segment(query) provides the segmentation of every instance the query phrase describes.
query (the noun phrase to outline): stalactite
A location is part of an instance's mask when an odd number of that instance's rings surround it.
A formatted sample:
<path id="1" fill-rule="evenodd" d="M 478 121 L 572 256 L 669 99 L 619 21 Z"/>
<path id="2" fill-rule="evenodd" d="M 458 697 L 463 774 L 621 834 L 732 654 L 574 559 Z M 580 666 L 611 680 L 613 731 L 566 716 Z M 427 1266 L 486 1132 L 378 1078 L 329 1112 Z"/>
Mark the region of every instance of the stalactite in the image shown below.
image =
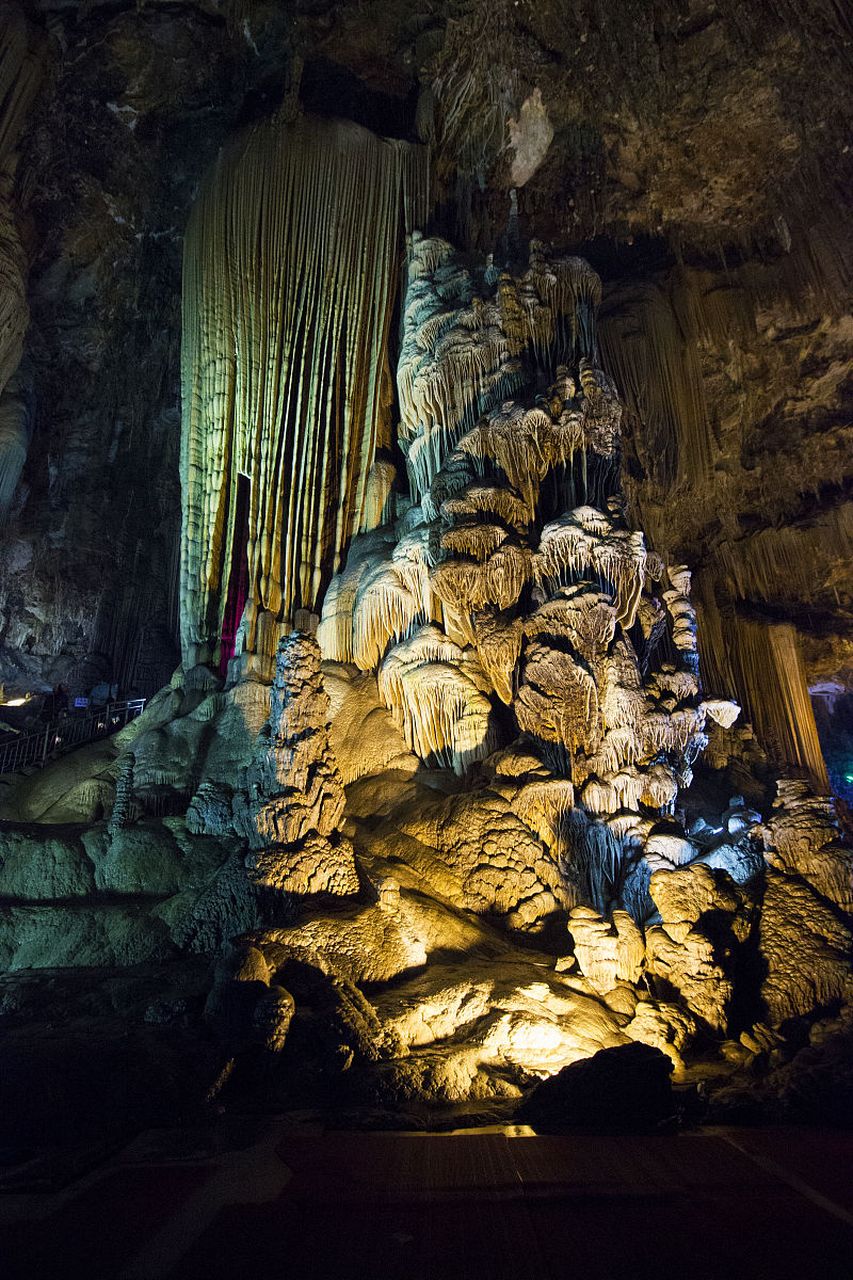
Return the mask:
<path id="1" fill-rule="evenodd" d="M 797 632 L 791 624 L 776 624 L 735 617 L 727 630 L 732 652 L 734 672 L 738 692 L 759 735 L 779 761 L 806 771 L 820 791 L 828 791 L 828 778 L 815 723 Z"/>
<path id="2" fill-rule="evenodd" d="M 764 529 L 738 542 L 724 542 L 715 551 L 714 576 L 722 592 L 734 599 L 746 600 L 811 599 L 818 587 L 832 587 L 832 574 L 840 568 L 843 574 L 853 555 L 853 503 L 847 502 L 826 512 L 809 525 Z"/>
<path id="3" fill-rule="evenodd" d="M 403 230 L 423 221 L 427 202 L 427 167 L 423 153 L 401 142 L 382 140 L 351 123 L 301 118 L 290 124 L 274 118 L 253 128 L 226 149 L 207 178 L 190 220 L 185 241 L 183 304 L 182 557 L 182 635 L 186 661 L 209 658 L 218 643 L 227 587 L 238 475 L 250 477 L 246 643 L 250 653 L 258 645 L 257 620 L 263 610 L 282 625 L 299 609 L 313 610 L 350 537 L 381 516 L 387 494 L 387 473 L 372 471 L 377 448 L 389 445 L 387 348 L 398 253 Z"/>
<path id="4" fill-rule="evenodd" d="M 513 801 L 515 810 L 525 823 L 547 847 L 556 851 L 561 848 L 561 836 L 569 815 L 575 804 L 575 796 L 573 784 L 569 780 L 560 778 L 547 778 L 529 782 L 522 786 Z"/>
<path id="5" fill-rule="evenodd" d="M 380 695 L 402 731 L 410 748 L 423 760 L 449 768 L 461 775 L 473 763 L 486 757 L 498 745 L 488 694 L 490 686 L 472 650 L 463 650 L 435 627 L 426 626 L 390 651 L 378 672 L 378 687 Z"/>
<path id="6" fill-rule="evenodd" d="M 424 497 L 446 456 L 465 432 L 474 430 L 480 416 L 494 410 L 520 387 L 524 376 L 521 358 L 526 352 L 541 369 L 554 369 L 567 355 L 577 359 L 593 355 L 592 314 L 600 298 L 600 282 L 587 263 L 573 256 L 546 260 L 538 243 L 532 242 L 527 272 L 516 278 L 504 273 L 492 284 L 484 273 L 474 274 L 456 265 L 454 250 L 447 242 L 415 236 L 410 241 L 409 281 L 403 316 L 403 340 L 397 375 L 401 417 L 400 438 L 406 455 L 412 496 L 419 501 Z"/>
<path id="7" fill-rule="evenodd" d="M 440 517 L 448 523 L 461 519 L 481 515 L 494 515 L 521 534 L 526 532 L 530 517 L 527 505 L 504 487 L 495 484 L 473 483 L 460 492 L 458 496 L 447 497 L 440 505 Z"/>
<path id="8" fill-rule="evenodd" d="M 366 671 L 375 669 L 384 655 L 391 641 L 399 641 L 409 634 L 416 621 L 424 622 L 418 599 L 407 589 L 393 565 L 385 563 L 378 566 L 366 575 L 359 587 L 356 595 L 353 616 L 353 635 L 352 658 L 358 667 Z"/>
<path id="9" fill-rule="evenodd" d="M 716 595 L 714 580 L 717 575 L 705 570 L 697 576 L 693 597 L 697 613 L 697 631 L 704 688 L 717 696 L 734 691 L 735 683 L 730 654 L 724 630 L 724 626 Z"/>
<path id="10" fill-rule="evenodd" d="M 816 592 L 832 590 L 837 580 L 843 580 L 853 544 L 853 504 L 846 503 L 826 513 L 811 525 L 762 530 L 739 542 L 725 542 L 715 550 L 714 564 L 699 575 L 695 597 L 705 690 L 718 697 L 738 697 L 771 758 L 808 771 L 816 785 L 825 789 L 828 784 L 795 630 L 791 627 L 751 621 L 737 614 L 740 604 L 758 601 L 808 601 Z"/>
<path id="11" fill-rule="evenodd" d="M 528 549 L 505 542 L 481 563 L 458 560 L 449 560 L 437 566 L 431 577 L 432 588 L 437 596 L 457 612 L 482 611 L 493 605 L 500 609 L 507 609 L 517 602 L 523 588 L 531 576 L 531 555 Z"/>
<path id="12" fill-rule="evenodd" d="M 538 580 L 547 583 L 552 591 L 591 569 L 598 574 L 601 581 L 614 591 L 617 608 L 617 620 L 627 629 L 633 626 L 646 576 L 646 551 L 642 533 L 616 529 L 606 515 L 590 507 L 581 507 L 546 525 L 542 533 L 534 564 L 534 571 Z"/>
<path id="13" fill-rule="evenodd" d="M 642 430 L 635 438 L 644 469 L 664 489 L 680 481 L 698 487 L 706 480 L 715 451 L 695 344 L 684 331 L 669 297 L 654 285 L 648 284 L 609 294 L 601 309 L 597 334 L 603 362 L 632 414 L 642 423 Z"/>
<path id="14" fill-rule="evenodd" d="M 565 851 L 561 859 L 561 866 L 570 883 L 576 883 L 583 901 L 592 904 L 601 915 L 606 912 L 614 896 L 624 856 L 623 842 L 603 823 L 594 821 L 581 809 L 576 808 L 569 813 L 564 825 L 563 846 Z"/>
<path id="15" fill-rule="evenodd" d="M 518 71 L 505 61 L 506 35 L 511 29 L 511 9 L 507 0 L 495 0 L 487 5 L 470 4 L 448 22 L 442 48 L 436 56 L 429 85 L 432 125 L 442 175 L 446 178 L 457 171 L 468 178 L 483 176 L 504 146 L 508 118 L 517 107 Z"/>

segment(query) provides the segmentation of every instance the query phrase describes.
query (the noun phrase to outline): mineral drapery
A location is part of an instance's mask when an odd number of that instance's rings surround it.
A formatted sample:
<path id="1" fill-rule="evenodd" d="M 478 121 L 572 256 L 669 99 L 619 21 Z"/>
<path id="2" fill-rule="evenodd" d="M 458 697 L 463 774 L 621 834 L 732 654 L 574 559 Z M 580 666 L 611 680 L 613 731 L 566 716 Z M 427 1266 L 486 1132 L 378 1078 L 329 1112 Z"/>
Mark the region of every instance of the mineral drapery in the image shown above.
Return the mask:
<path id="1" fill-rule="evenodd" d="M 185 662 L 215 660 L 228 590 L 239 475 L 249 478 L 245 647 L 252 652 L 260 642 L 257 622 L 263 610 L 275 624 L 290 621 L 298 609 L 313 609 L 352 534 L 377 522 L 375 452 L 390 441 L 390 380 L 386 353 L 404 232 L 424 220 L 429 197 L 426 153 L 403 142 L 380 139 L 351 122 L 302 118 L 289 123 L 275 118 L 254 127 L 223 151 L 205 182 L 187 228 L 184 256 L 182 374 L 183 406 L 181 464 L 183 496 L 181 627 Z M 276 625 L 263 634 L 277 639 Z"/>

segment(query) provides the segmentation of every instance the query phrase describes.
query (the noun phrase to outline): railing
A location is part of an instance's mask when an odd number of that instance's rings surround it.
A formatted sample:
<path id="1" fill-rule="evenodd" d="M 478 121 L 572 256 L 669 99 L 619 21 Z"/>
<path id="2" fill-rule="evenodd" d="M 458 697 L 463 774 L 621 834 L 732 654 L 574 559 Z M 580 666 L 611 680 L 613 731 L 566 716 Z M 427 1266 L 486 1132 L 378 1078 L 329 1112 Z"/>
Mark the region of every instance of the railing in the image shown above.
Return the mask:
<path id="1" fill-rule="evenodd" d="M 110 735 L 138 716 L 144 708 L 146 700 L 141 698 L 111 703 L 82 715 L 69 714 L 49 723 L 38 732 L 18 736 L 0 745 L 0 775 L 19 771 L 28 767 L 43 767 L 50 759 L 90 742 Z"/>

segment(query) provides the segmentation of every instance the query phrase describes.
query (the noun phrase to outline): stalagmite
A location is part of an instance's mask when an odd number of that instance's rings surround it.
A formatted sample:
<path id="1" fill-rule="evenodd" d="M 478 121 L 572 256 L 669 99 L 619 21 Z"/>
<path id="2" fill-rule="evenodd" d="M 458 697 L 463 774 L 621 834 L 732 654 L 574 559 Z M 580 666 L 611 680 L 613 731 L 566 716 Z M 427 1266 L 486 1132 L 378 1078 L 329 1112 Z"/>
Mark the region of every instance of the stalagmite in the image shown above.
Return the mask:
<path id="1" fill-rule="evenodd" d="M 218 647 L 232 564 L 245 542 L 249 582 L 243 643 L 251 654 L 262 642 L 269 646 L 298 609 L 314 610 L 351 536 L 382 517 L 390 475 L 376 460 L 377 449 L 389 445 L 387 343 L 394 299 L 395 269 L 403 231 L 424 218 L 427 192 L 425 158 L 405 143 L 380 139 L 351 123 L 301 117 L 291 122 L 276 118 L 257 125 L 225 149 L 207 179 L 192 214 L 185 238 L 182 349 L 183 413 L 181 467 L 183 506 L 181 620 L 185 661 L 208 660 Z M 249 477 L 248 529 L 235 528 L 238 477 Z M 271 618 L 267 639 L 258 635 L 258 620 L 265 612 Z"/>
<path id="2" fill-rule="evenodd" d="M 492 283 L 459 264 L 447 243 L 415 236 L 411 242 L 398 383 L 401 407 L 400 444 L 408 454 L 412 506 L 396 524 L 392 545 L 355 540 L 345 569 L 329 589 L 319 633 L 325 656 L 377 671 L 378 692 L 416 756 L 460 773 L 493 753 L 503 729 L 497 703 L 508 706 L 535 764 L 512 776 L 502 755 L 494 785 L 517 805 L 529 828 L 569 865 L 579 857 L 571 882 L 602 908 L 621 883 L 622 870 L 640 858 L 644 836 L 642 808 L 669 814 L 704 740 L 705 709 L 696 672 L 695 631 L 689 573 L 682 565 L 666 568 L 638 531 L 627 529 L 612 464 L 619 455 L 621 409 L 611 381 L 597 366 L 589 305 L 598 288 L 572 259 L 549 263 L 539 245 L 531 245 L 529 270 L 520 278 L 496 275 Z M 552 379 L 533 405 L 505 394 L 528 360 Z M 645 911 L 647 875 L 625 892 L 631 909 Z M 567 835 L 574 804 L 597 818 Z M 651 587 L 667 576 L 661 601 Z"/>

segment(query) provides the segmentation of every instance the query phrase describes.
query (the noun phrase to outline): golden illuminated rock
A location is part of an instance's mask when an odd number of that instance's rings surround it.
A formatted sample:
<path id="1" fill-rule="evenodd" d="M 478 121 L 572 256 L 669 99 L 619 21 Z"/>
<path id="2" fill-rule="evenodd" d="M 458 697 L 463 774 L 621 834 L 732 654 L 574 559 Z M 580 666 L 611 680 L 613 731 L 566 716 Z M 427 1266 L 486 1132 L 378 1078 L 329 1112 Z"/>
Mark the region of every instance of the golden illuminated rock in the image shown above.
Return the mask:
<path id="1" fill-rule="evenodd" d="M 248 772 L 249 803 L 244 822 L 250 847 L 246 860 L 253 882 L 279 891 L 303 895 L 324 892 L 342 896 L 358 893 L 359 881 L 350 843 L 340 833 L 346 797 L 328 739 L 329 702 L 322 685 L 319 650 L 314 639 L 294 633 L 279 642 L 268 726 L 261 734 L 253 763 Z"/>

